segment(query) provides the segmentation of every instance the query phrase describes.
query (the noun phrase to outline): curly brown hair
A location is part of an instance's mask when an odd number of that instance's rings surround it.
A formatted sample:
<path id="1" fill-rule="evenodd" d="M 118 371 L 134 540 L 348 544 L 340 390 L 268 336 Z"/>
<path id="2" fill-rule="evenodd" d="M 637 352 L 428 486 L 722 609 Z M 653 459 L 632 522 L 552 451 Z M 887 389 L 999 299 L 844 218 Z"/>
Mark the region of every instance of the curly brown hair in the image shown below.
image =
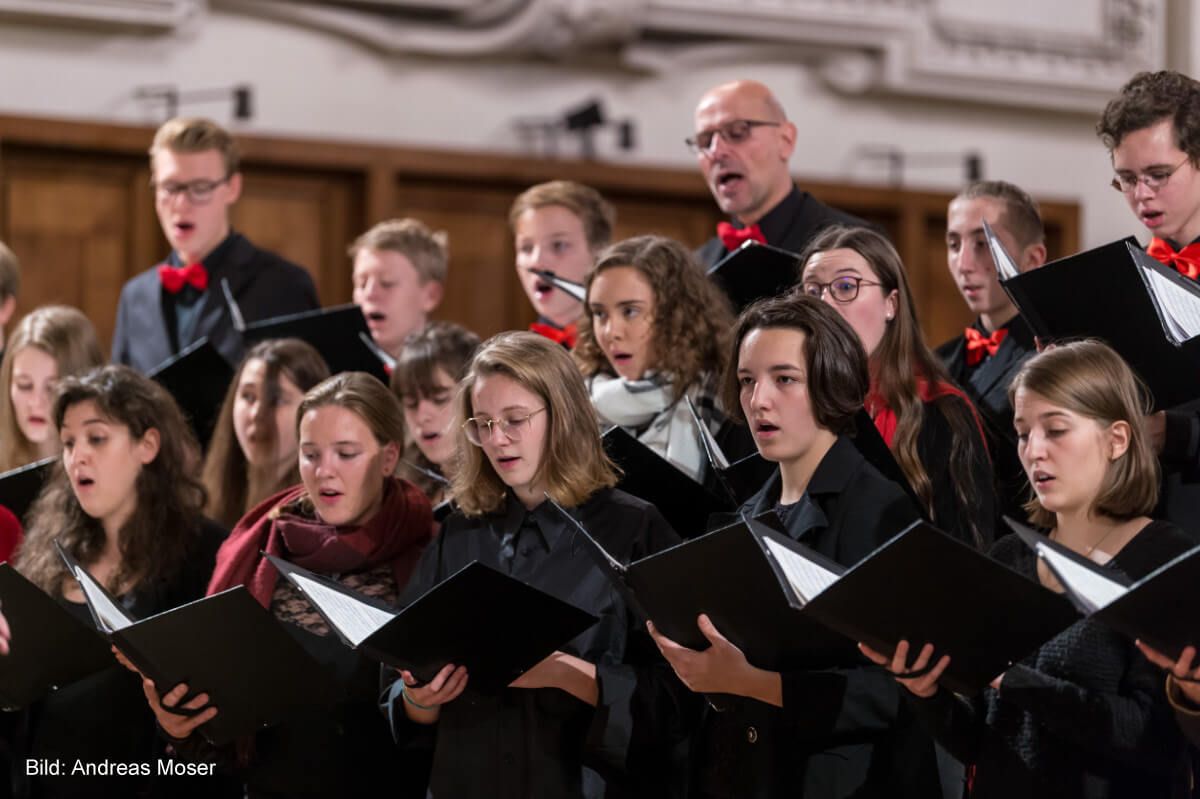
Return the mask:
<path id="1" fill-rule="evenodd" d="M 657 361 L 652 367 L 670 377 L 680 397 L 707 374 L 720 375 L 725 369 L 729 353 L 728 340 L 735 319 L 728 298 L 707 276 L 688 250 L 675 240 L 657 235 L 644 235 L 617 242 L 602 252 L 585 282 L 589 297 L 595 277 L 606 269 L 631 266 L 646 278 L 654 292 L 652 347 Z M 589 377 L 598 373 L 616 374 L 594 336 L 590 303 L 585 301 L 585 312 L 579 324 L 579 333 L 574 355 L 584 375 Z"/>
<path id="2" fill-rule="evenodd" d="M 1193 164 L 1200 163 L 1200 82 L 1172 69 L 1154 72 L 1142 72 L 1135 75 L 1122 87 L 1118 95 L 1107 104 L 1096 126 L 1096 133 L 1111 153 L 1128 134 L 1153 126 L 1165 119 L 1171 119 L 1177 147 L 1189 156 Z"/>
<path id="3" fill-rule="evenodd" d="M 94 370 L 81 377 L 69 377 L 61 381 L 53 411 L 56 429 L 61 430 L 66 410 L 79 403 L 91 401 L 103 417 L 128 429 L 131 437 L 139 440 L 152 428 L 159 432 L 159 448 L 154 460 L 142 467 L 135 485 L 137 500 L 134 512 L 121 529 L 119 539 L 121 562 L 107 587 L 117 593 L 124 586 L 171 580 L 201 533 L 198 524 L 206 498 L 205 489 L 196 477 L 200 451 L 189 426 L 171 395 L 160 385 L 125 366 L 109 365 Z M 67 570 L 54 548 L 55 538 L 81 565 L 96 562 L 106 546 L 106 535 L 100 521 L 83 511 L 59 459 L 31 511 L 28 533 L 20 552 L 18 566 L 26 577 L 51 595 L 60 595 Z"/>

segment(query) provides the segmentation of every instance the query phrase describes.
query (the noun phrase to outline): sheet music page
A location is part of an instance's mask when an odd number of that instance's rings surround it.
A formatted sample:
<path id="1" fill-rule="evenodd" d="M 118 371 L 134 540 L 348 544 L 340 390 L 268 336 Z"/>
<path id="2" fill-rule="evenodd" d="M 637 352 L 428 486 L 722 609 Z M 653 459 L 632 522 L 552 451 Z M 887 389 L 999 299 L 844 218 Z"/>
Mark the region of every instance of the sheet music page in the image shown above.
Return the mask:
<path id="1" fill-rule="evenodd" d="M 396 614 L 390 612 L 361 601 L 298 573 L 289 573 L 287 578 L 294 582 L 314 604 L 319 605 L 321 610 L 335 623 L 341 633 L 356 647 L 364 640 L 391 620 Z"/>
<path id="2" fill-rule="evenodd" d="M 1178 285 L 1155 269 L 1143 265 L 1141 267 L 1147 276 L 1150 288 L 1157 298 L 1167 320 L 1170 335 L 1178 344 L 1200 334 L 1200 299 L 1186 289 Z"/>
<path id="3" fill-rule="evenodd" d="M 1094 571 L 1046 545 L 1039 543 L 1037 549 L 1039 556 L 1046 560 L 1047 564 L 1066 588 L 1086 605 L 1091 613 L 1106 606 L 1124 594 L 1127 590 L 1125 586 Z"/>
<path id="4" fill-rule="evenodd" d="M 806 603 L 810 601 L 838 579 L 838 575 L 811 561 L 768 537 L 764 537 L 763 540 L 772 555 L 780 565 L 793 590 Z"/>
<path id="5" fill-rule="evenodd" d="M 120 630 L 133 624 L 134 620 L 121 608 L 113 603 L 106 594 L 89 574 L 81 568 L 75 568 L 75 576 L 92 609 L 105 629 L 110 632 Z"/>
<path id="6" fill-rule="evenodd" d="M 1003 281 L 1017 277 L 1020 273 L 1018 268 L 986 221 L 984 223 L 985 237 L 995 265 L 999 279 Z"/>

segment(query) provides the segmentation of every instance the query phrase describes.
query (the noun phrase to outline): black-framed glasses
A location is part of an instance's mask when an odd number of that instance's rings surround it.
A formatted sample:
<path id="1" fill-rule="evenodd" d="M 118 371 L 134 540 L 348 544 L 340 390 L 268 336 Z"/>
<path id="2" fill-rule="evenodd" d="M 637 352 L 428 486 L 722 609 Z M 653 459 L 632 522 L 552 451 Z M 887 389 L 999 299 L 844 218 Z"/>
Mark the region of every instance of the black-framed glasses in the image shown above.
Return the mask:
<path id="1" fill-rule="evenodd" d="M 207 203 L 211 200 L 216 189 L 221 185 L 229 181 L 230 175 L 217 180 L 199 179 L 185 182 L 165 181 L 161 183 L 151 180 L 150 185 L 159 199 L 166 200 L 172 199 L 181 194 L 185 194 L 192 203 L 198 205 Z"/>
<path id="2" fill-rule="evenodd" d="M 848 303 L 856 299 L 862 285 L 873 286 L 883 285 L 876 281 L 871 281 L 859 276 L 841 275 L 830 282 L 804 281 L 801 286 L 802 291 L 809 296 L 821 299 L 827 290 L 834 301 L 840 303 Z"/>
<path id="3" fill-rule="evenodd" d="M 754 128 L 763 126 L 774 127 L 781 126 L 781 122 L 741 119 L 736 119 L 719 126 L 698 132 L 695 136 L 685 139 L 685 143 L 693 153 L 708 152 L 718 134 L 728 144 L 733 145 L 740 144 L 749 138 Z"/>
<path id="4" fill-rule="evenodd" d="M 1119 172 L 1115 173 L 1110 185 L 1116 190 L 1126 194 L 1132 193 L 1136 188 L 1139 182 L 1144 184 L 1150 191 L 1156 192 L 1163 187 L 1174 173 L 1191 160 L 1189 156 L 1171 169 L 1159 168 L 1152 168 L 1139 175 L 1131 172 Z"/>
<path id="5" fill-rule="evenodd" d="M 463 423 L 462 428 L 468 440 L 476 446 L 482 446 L 484 442 L 490 440 L 497 430 L 503 433 L 511 442 L 520 442 L 522 434 L 522 428 L 527 425 L 534 416 L 547 409 L 543 407 L 533 411 L 525 416 L 517 418 L 487 419 L 480 417 L 473 417 L 468 419 Z"/>

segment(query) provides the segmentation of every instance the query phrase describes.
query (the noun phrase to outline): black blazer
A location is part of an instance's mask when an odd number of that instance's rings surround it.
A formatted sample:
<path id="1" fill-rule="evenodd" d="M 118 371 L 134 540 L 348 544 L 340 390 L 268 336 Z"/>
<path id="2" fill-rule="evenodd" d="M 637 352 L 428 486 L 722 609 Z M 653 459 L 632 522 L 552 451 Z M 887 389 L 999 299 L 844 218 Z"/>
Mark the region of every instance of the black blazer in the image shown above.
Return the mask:
<path id="1" fill-rule="evenodd" d="M 825 228 L 837 224 L 855 226 L 874 227 L 864 220 L 824 204 L 811 195 L 793 186 L 792 192 L 763 217 L 758 223 L 769 245 L 799 254 L 813 237 Z M 721 240 L 714 236 L 697 250 L 696 257 L 707 270 L 728 254 Z"/>
<path id="2" fill-rule="evenodd" d="M 856 657 L 836 668 L 782 673 L 783 708 L 776 708 L 748 698 L 719 698 L 720 712 L 710 705 L 703 714 L 692 760 L 692 797 L 752 799 L 871 797 L 938 797 L 940 790 L 932 740 L 915 726 L 892 676 Z M 803 500 L 782 510 L 788 535 L 847 567 L 858 562 L 919 517 L 904 491 L 883 477 L 844 436 L 839 438 L 817 467 Z M 742 512 L 755 515 L 776 509 L 781 486 L 778 470 L 759 493 L 742 506 Z"/>
<path id="3" fill-rule="evenodd" d="M 307 271 L 275 254 L 258 248 L 238 233 L 231 233 L 203 262 L 209 273 L 209 285 L 202 298 L 198 317 L 184 341 L 177 340 L 174 298 L 163 290 L 155 266 L 130 279 L 121 292 L 112 346 L 112 361 L 147 372 L 206 335 L 216 349 L 232 364 L 240 363 L 244 348 L 241 335 L 235 330 L 221 287 L 221 278 L 226 279 L 247 323 L 318 308 L 319 304 L 312 279 Z"/>
<path id="4" fill-rule="evenodd" d="M 1016 452 L 1016 440 L 1013 422 L 1013 409 L 1008 398 L 1008 387 L 1026 361 L 1036 354 L 1033 332 L 1022 317 L 1016 316 L 1005 327 L 1010 331 L 994 355 L 973 366 L 966 364 L 965 336 L 961 335 L 939 346 L 936 351 L 954 380 L 974 403 L 981 417 L 994 468 L 998 512 L 1022 520 L 1026 515 L 1022 506 L 1030 497 L 1029 485 Z M 984 333 L 977 320 L 974 326 Z M 1007 530 L 998 527 L 997 532 L 1002 534 Z"/>

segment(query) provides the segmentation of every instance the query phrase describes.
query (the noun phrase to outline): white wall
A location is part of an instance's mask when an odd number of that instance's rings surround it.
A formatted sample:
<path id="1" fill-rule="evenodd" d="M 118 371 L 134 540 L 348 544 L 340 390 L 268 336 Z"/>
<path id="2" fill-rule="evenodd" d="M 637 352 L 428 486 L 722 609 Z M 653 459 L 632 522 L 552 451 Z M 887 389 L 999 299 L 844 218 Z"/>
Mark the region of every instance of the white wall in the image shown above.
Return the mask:
<path id="1" fill-rule="evenodd" d="M 633 155 L 618 154 L 605 136 L 601 153 L 608 159 L 689 167 L 693 162 L 683 146 L 695 101 L 709 85 L 735 77 L 756 77 L 772 86 L 800 128 L 800 146 L 792 165 L 797 174 L 828 180 L 858 179 L 881 183 L 885 173 L 852 159 L 859 145 L 888 145 L 915 152 L 977 150 L 983 154 L 987 177 L 1006 178 L 1041 196 L 1080 201 L 1083 209 L 1083 244 L 1091 246 L 1131 233 L 1144 237 L 1120 196 L 1106 186 L 1110 174 L 1107 155 L 1092 132 L 1093 116 L 1016 111 L 954 102 L 836 96 L 800 66 L 765 63 L 720 64 L 687 73 L 654 76 L 604 68 L 564 67 L 555 63 L 459 62 L 384 56 L 348 41 L 318 32 L 212 11 L 180 34 L 131 34 L 0 23 L 0 112 L 143 123 L 159 122 L 162 112 L 132 99 L 134 86 L 170 82 L 185 90 L 249 82 L 255 86 L 255 119 L 240 129 L 261 133 L 385 142 L 389 144 L 508 151 L 518 147 L 509 123 L 516 116 L 556 114 L 590 96 L 602 97 L 612 118 L 633 117 L 638 124 L 639 148 Z M 907 186 L 952 189 L 962 180 L 959 167 L 910 169 Z M 229 122 L 228 103 L 185 108 Z"/>

